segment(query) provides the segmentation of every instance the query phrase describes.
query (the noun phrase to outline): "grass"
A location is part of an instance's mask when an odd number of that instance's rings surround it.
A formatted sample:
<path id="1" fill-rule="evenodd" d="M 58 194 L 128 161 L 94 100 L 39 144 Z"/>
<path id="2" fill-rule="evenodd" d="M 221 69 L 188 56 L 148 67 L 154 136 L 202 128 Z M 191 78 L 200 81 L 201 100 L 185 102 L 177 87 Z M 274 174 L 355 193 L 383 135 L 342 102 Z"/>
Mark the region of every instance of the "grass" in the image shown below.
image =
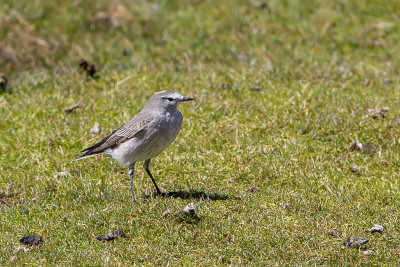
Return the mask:
<path id="1" fill-rule="evenodd" d="M 0 265 L 296 265 L 350 265 L 397 264 L 399 257 L 399 125 L 399 6 L 396 1 L 295 1 L 267 1 L 267 7 L 256 1 L 135 1 L 134 5 L 127 1 L 28 1 L 17 0 L 0 3 L 0 68 L 9 78 L 11 87 L 0 94 L 0 190 L 2 194 L 0 210 Z M 196 102 L 181 104 L 180 109 L 184 116 L 182 129 L 175 143 L 153 161 L 151 168 L 160 187 L 165 191 L 183 191 L 185 198 L 146 198 L 153 186 L 139 164 L 134 185 L 140 203 L 131 207 L 128 175 L 112 160 L 102 156 L 72 163 L 83 148 L 95 142 L 138 112 L 153 93 L 165 89 L 171 89 L 196 98 Z M 363 255 L 363 250 L 343 248 L 342 243 L 347 236 L 361 236 L 370 240 L 365 249 L 374 251 L 370 256 Z M 78 70 L 77 62 L 82 56 L 96 63 L 101 71 L 94 80 Z M 19 248 L 19 238 L 30 234 L 43 235 L 44 245 L 24 251 Z M 108 243 L 98 242 L 95 236 L 123 228 L 127 237 Z M 195 202 L 200 220 L 182 220 L 179 212 L 190 202 Z M 372 144 L 379 153 L 364 153 L 346 149 L 353 140 Z M 367 115 L 367 108 L 390 107 L 384 119 L 374 119 Z M 385 233 L 372 235 L 363 231 L 376 223 L 384 225 Z M 78 103 L 85 105 L 68 115 L 62 110 Z M 90 130 L 97 121 L 102 129 L 101 135 L 91 135 Z M 327 233 L 332 227 L 341 230 L 340 237 L 330 237 Z M 354 164 L 362 168 L 356 174 L 349 170 Z M 194 192 L 204 192 L 212 197 L 199 197 Z M 106 19 L 100 20 L 98 14 L 105 11 Z M 247 192 L 252 187 L 259 188 L 257 192 Z M 172 215 L 162 216 L 169 209 Z M 188 73 L 187 58 L 191 69 Z"/>

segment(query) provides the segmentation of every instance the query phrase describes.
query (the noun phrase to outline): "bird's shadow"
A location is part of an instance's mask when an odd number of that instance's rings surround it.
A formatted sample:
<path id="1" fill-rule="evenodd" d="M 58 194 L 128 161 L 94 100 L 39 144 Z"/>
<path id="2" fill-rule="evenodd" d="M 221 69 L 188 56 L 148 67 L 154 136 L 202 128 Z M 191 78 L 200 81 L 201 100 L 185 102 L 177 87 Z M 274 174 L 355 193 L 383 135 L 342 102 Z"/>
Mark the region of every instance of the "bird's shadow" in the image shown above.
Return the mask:
<path id="1" fill-rule="evenodd" d="M 173 191 L 165 193 L 162 194 L 161 197 L 167 197 L 185 199 L 200 199 L 213 201 L 220 200 L 238 200 L 241 198 L 240 197 L 223 194 L 217 193 L 211 193 L 198 190 L 180 190 L 178 191 Z M 154 198 L 158 196 L 155 192 L 151 192 L 153 193 L 143 195 L 146 198 Z"/>

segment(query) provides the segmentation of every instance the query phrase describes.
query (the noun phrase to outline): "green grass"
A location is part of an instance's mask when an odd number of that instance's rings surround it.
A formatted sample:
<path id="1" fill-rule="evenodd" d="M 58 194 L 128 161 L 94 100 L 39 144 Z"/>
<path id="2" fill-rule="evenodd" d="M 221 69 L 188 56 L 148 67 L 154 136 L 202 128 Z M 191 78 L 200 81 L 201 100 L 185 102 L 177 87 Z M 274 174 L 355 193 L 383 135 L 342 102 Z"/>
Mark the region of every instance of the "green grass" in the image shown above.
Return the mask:
<path id="1" fill-rule="evenodd" d="M 9 77 L 11 88 L 0 94 L 0 191 L 4 196 L 0 208 L 0 265 L 196 265 L 349 265 L 396 264 L 399 259 L 399 170 L 400 134 L 399 129 L 400 5 L 395 1 L 269 1 L 266 9 L 255 1 L 134 1 L 96 1 L 29 1 L 13 0 L 0 3 L 0 70 Z M 179 137 L 166 151 L 153 160 L 151 170 L 163 191 L 202 191 L 221 200 L 202 198 L 145 198 L 153 186 L 139 163 L 134 185 L 139 204 L 130 206 L 130 186 L 127 172 L 122 173 L 117 163 L 102 156 L 72 163 L 80 151 L 128 120 L 139 111 L 154 92 L 171 89 L 196 98 L 195 102 L 180 105 L 184 120 Z M 343 248 L 342 243 L 347 236 L 359 236 L 370 239 L 365 249 L 373 250 L 373 254 L 365 257 L 362 250 Z M 77 62 L 82 56 L 96 63 L 100 70 L 96 80 L 78 71 Z M 18 250 L 20 237 L 30 234 L 43 235 L 44 245 L 26 250 Z M 96 236 L 121 227 L 128 237 L 108 243 L 97 242 Z M 348 145 L 355 140 L 372 143 L 379 153 L 373 154 L 347 150 Z M 178 213 L 190 202 L 195 202 L 200 220 L 183 220 Z M 390 107 L 385 119 L 373 119 L 367 115 L 367 108 Z M 95 13 L 107 11 L 118 23 L 94 21 Z M 385 233 L 372 235 L 363 231 L 377 222 L 385 227 Z M 97 121 L 102 129 L 101 135 L 91 135 L 90 130 Z M 86 105 L 69 114 L 62 110 L 78 103 Z M 330 237 L 327 233 L 332 227 L 341 230 L 341 237 Z M 354 164 L 362 167 L 356 174 L 349 170 Z M 185 52 L 190 62 L 191 73 L 187 68 Z M 260 190 L 252 193 L 246 191 L 255 186 Z M 223 83 L 231 85 L 231 89 L 221 89 Z M 64 171 L 70 174 L 65 177 L 57 175 Z M 162 217 L 168 209 L 172 215 Z"/>

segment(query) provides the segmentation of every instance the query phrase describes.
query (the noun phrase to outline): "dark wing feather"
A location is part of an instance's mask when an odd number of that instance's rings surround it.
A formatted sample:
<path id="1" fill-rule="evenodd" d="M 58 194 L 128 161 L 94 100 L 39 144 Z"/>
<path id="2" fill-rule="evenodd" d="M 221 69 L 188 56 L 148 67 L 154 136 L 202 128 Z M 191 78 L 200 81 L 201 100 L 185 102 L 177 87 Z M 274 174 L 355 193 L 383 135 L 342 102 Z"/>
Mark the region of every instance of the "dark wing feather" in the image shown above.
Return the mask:
<path id="1" fill-rule="evenodd" d="M 126 124 L 123 126 L 113 131 L 107 136 L 102 139 L 97 143 L 81 151 L 85 153 L 76 159 L 78 159 L 101 153 L 107 149 L 115 147 L 124 142 L 132 138 L 141 136 L 145 133 L 147 125 L 155 118 L 146 114 L 139 113 Z"/>
<path id="2" fill-rule="evenodd" d="M 106 142 L 119 128 L 118 128 L 114 130 L 109 134 L 109 135 L 103 138 L 97 143 L 91 146 L 86 148 L 81 151 L 82 152 L 93 150 L 97 148 Z"/>

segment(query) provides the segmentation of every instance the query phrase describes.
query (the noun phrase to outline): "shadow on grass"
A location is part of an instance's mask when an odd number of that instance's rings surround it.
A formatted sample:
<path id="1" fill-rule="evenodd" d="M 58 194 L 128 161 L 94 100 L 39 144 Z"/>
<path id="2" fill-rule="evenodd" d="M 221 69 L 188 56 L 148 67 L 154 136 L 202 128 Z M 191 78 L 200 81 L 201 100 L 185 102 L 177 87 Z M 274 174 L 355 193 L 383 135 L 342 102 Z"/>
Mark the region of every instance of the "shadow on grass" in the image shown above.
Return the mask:
<path id="1" fill-rule="evenodd" d="M 168 197 L 186 199 L 200 199 L 216 201 L 217 200 L 240 200 L 240 197 L 227 195 L 218 193 L 208 193 L 203 191 L 195 190 L 185 191 L 187 190 L 180 190 L 178 191 L 173 191 L 165 193 L 162 194 L 162 197 Z M 145 194 L 145 198 L 152 198 L 157 197 L 157 193 L 156 195 L 155 192 L 150 194 Z"/>

